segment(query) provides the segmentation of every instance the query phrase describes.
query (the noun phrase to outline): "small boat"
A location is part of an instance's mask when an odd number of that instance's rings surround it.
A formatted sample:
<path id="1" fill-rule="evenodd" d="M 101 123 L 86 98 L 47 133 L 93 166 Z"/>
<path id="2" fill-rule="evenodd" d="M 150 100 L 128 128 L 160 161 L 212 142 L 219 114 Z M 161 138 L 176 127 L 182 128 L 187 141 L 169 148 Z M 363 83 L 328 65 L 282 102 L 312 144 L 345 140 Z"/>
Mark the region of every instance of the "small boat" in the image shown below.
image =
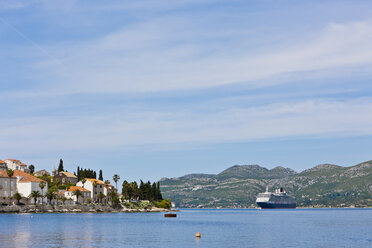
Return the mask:
<path id="1" fill-rule="evenodd" d="M 174 213 L 167 213 L 163 215 L 165 216 L 163 217 L 173 217 L 173 218 L 178 216 Z"/>

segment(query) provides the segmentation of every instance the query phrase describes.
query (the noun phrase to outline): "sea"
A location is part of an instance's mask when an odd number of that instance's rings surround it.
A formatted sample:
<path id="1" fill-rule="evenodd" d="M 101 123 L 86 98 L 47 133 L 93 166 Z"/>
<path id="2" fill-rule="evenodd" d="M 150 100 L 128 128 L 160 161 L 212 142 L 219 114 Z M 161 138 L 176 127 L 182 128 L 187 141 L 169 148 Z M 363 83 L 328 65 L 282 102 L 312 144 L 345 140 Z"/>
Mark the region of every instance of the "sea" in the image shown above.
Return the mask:
<path id="1" fill-rule="evenodd" d="M 252 247 L 372 247 L 372 209 L 302 209 L 280 210 L 240 209 L 180 209 L 176 218 L 165 218 L 163 213 L 100 213 L 84 214 L 80 213 L 72 214 L 58 213 L 36 214 L 0 214 L 0 247 L 12 248 L 33 247 L 37 248 L 48 247 L 95 247 L 99 248 L 138 247 Z M 201 233 L 201 238 L 194 237 L 197 232 Z"/>

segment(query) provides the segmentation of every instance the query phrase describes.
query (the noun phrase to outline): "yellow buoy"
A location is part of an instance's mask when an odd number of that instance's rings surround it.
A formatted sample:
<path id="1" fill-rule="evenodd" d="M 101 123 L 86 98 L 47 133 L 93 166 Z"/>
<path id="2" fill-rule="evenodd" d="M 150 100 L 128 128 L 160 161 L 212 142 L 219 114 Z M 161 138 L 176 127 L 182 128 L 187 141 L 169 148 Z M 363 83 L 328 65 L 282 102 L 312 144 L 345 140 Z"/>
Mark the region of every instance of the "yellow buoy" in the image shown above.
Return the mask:
<path id="1" fill-rule="evenodd" d="M 200 232 L 197 232 L 195 235 L 196 238 L 201 238 L 201 236 Z"/>

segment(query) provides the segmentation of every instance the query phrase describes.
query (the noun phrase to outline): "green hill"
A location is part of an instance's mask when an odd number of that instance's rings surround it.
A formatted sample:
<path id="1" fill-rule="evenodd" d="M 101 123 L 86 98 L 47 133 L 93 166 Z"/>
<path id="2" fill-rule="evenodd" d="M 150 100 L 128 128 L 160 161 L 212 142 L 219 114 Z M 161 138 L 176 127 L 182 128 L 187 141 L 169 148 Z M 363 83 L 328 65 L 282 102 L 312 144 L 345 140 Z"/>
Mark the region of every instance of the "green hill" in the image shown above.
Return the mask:
<path id="1" fill-rule="evenodd" d="M 255 198 L 258 193 L 264 191 L 267 185 L 271 189 L 282 187 L 285 188 L 287 192 L 295 197 L 298 206 L 308 207 L 312 206 L 321 207 L 372 206 L 372 161 L 368 161 L 351 167 L 345 167 L 329 164 L 325 164 L 319 165 L 299 173 L 289 168 L 277 167 L 270 170 L 257 165 L 236 165 L 229 168 L 216 175 L 210 174 L 192 174 L 177 178 L 165 178 L 160 181 L 163 196 L 170 197 L 177 207 L 228 207 L 232 208 L 249 207 L 255 207 Z"/>

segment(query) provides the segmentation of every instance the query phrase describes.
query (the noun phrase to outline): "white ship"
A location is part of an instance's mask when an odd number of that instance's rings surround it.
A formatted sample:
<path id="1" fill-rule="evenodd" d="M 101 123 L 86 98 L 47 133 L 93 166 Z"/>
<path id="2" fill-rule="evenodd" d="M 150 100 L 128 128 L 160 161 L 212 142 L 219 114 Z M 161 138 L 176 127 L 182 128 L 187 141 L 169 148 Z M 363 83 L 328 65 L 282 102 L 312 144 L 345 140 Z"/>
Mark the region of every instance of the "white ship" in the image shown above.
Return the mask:
<path id="1" fill-rule="evenodd" d="M 276 189 L 275 192 L 270 192 L 268 191 L 268 187 L 266 187 L 266 192 L 262 193 L 259 193 L 256 200 L 256 204 L 260 207 L 264 209 L 272 208 L 296 208 L 296 203 L 294 198 L 288 195 L 287 194 L 283 189 L 284 188 Z"/>

